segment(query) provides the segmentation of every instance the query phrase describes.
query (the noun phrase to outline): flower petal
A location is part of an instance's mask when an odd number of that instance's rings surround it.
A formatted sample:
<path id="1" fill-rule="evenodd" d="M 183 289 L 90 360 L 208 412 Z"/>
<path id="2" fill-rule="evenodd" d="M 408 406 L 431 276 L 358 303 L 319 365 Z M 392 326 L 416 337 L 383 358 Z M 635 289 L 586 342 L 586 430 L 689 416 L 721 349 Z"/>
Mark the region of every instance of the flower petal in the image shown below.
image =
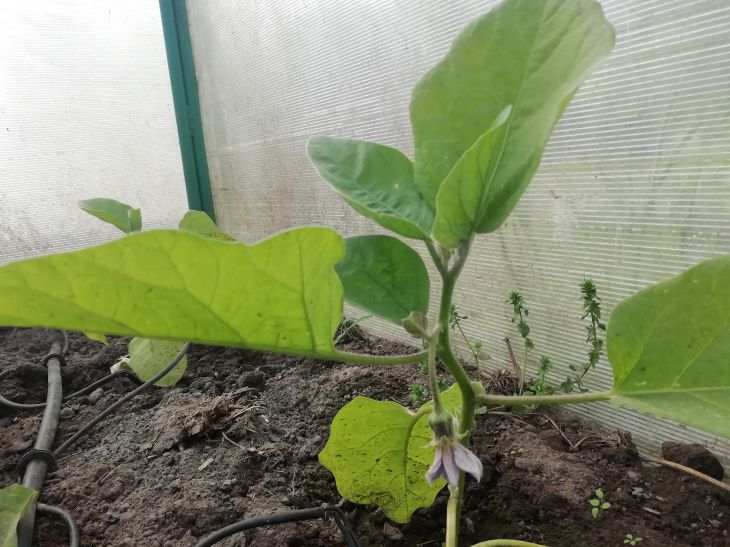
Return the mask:
<path id="1" fill-rule="evenodd" d="M 478 457 L 466 447 L 459 443 L 460 444 L 455 445 L 452 450 L 455 463 L 463 471 L 472 475 L 477 481 L 481 480 L 483 469 L 482 463 Z"/>
<path id="2" fill-rule="evenodd" d="M 443 446 L 443 466 L 448 483 L 452 486 L 457 486 L 459 482 L 459 476 L 460 474 L 459 469 L 454 460 L 454 453 L 450 445 L 447 444 Z"/>
<path id="3" fill-rule="evenodd" d="M 433 463 L 426 473 L 425 477 L 429 484 L 432 484 L 434 480 L 441 477 L 445 477 L 444 469 L 442 464 L 443 458 L 442 450 L 440 446 L 437 446 Z"/>

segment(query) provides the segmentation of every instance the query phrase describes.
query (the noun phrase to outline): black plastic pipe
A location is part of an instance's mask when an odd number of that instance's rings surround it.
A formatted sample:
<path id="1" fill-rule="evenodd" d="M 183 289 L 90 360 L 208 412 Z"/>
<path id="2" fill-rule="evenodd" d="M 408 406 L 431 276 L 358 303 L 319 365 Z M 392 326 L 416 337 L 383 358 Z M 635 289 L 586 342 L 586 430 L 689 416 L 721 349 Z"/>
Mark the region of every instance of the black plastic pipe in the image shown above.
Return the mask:
<path id="1" fill-rule="evenodd" d="M 58 357 L 51 357 L 46 360 L 48 372 L 48 386 L 46 406 L 33 450 L 39 450 L 47 452 L 52 449 L 59 422 L 62 398 L 61 362 Z M 22 479 L 22 485 L 40 493 L 50 461 L 42 458 L 33 458 L 27 463 Z M 32 504 L 18 525 L 18 547 L 31 547 L 35 520 L 36 505 Z M 67 343 L 63 346 L 58 342 L 53 342 L 50 354 L 58 354 L 67 348 Z"/>
<path id="2" fill-rule="evenodd" d="M 76 524 L 69 513 L 57 507 L 48 505 L 41 503 L 37 503 L 37 511 L 40 513 L 47 513 L 58 517 L 63 520 L 67 527 L 69 532 L 69 547 L 79 547 L 80 543 L 80 538 L 78 528 Z"/>
<path id="3" fill-rule="evenodd" d="M 316 508 L 288 511 L 246 519 L 220 529 L 210 534 L 194 546 L 197 547 L 209 547 L 225 538 L 250 529 L 266 526 L 302 521 L 333 518 L 343 534 L 347 547 L 361 547 L 359 541 L 355 535 L 340 508 L 335 506 L 324 505 Z"/>
<path id="4" fill-rule="evenodd" d="M 108 375 L 86 386 L 80 390 L 69 395 L 63 397 L 64 402 L 79 396 L 86 394 L 118 377 L 127 375 L 126 371 L 119 371 Z M 45 408 L 46 403 L 19 403 L 10 400 L 1 395 L 0 396 L 0 405 L 19 410 L 28 410 Z"/>

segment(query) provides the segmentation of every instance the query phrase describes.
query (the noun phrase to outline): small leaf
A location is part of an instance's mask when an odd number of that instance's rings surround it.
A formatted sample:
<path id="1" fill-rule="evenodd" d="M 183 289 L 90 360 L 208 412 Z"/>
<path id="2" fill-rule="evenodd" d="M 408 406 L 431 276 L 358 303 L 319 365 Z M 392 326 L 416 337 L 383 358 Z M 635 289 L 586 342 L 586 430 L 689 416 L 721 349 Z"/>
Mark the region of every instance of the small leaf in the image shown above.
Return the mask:
<path id="1" fill-rule="evenodd" d="M 489 130 L 506 107 L 512 104 L 512 110 L 487 171 L 488 189 L 479 205 L 477 233 L 492 232 L 502 224 L 531 180 L 552 130 L 580 84 L 613 47 L 614 33 L 595 0 L 506 0 L 464 29 L 457 37 L 445 57 L 418 82 L 413 91 L 410 109 L 415 151 L 414 180 L 428 203 L 437 203 L 440 187 L 462 156 Z"/>
<path id="2" fill-rule="evenodd" d="M 108 342 L 106 335 L 98 333 L 90 332 L 84 332 L 84 335 L 91 340 L 97 341 L 107 346 Z"/>
<path id="3" fill-rule="evenodd" d="M 390 401 L 383 402 L 363 397 L 356 397 L 339 411 L 333 421 L 329 440 L 319 456 L 320 462 L 334 474 L 339 494 L 353 502 L 379 505 L 388 517 L 397 522 L 407 522 L 414 511 L 431 505 L 437 494 L 445 485 L 445 481 L 440 479 L 429 485 L 424 476 L 433 461 L 435 450 L 429 443 L 432 439 L 432 432 L 428 424 L 428 416 L 426 412 L 415 414 L 398 404 Z M 460 403 L 460 393 L 457 386 L 453 386 L 440 396 L 447 409 L 454 412 Z M 430 403 L 420 410 L 431 407 Z"/>
<path id="4" fill-rule="evenodd" d="M 596 490 L 595 493 L 599 500 L 602 499 L 603 499 L 604 495 L 603 491 L 600 488 Z"/>
<path id="5" fill-rule="evenodd" d="M 730 291 L 730 255 L 705 261 L 673 278 L 642 290 L 618 304 L 611 315 L 607 337 L 608 356 L 614 372 L 614 397 L 610 400 L 613 404 L 672 419 L 730 439 Z"/>
<path id="6" fill-rule="evenodd" d="M 129 344 L 129 361 L 125 364 L 143 382 L 148 381 L 169 364 L 181 350 L 183 344 L 174 341 L 134 337 Z M 184 356 L 176 367 L 154 384 L 159 387 L 170 387 L 175 385 L 183 376 L 187 366 L 187 356 Z"/>
<path id="7" fill-rule="evenodd" d="M 308 154 L 320 176 L 334 188 L 356 211 L 387 229 L 406 237 L 427 240 L 433 221 L 433 211 L 423 198 L 413 179 L 413 166 L 410 160 L 398 150 L 382 145 L 365 141 L 328 137 L 312 137 L 308 144 Z"/>
<path id="8" fill-rule="evenodd" d="M 191 210 L 186 213 L 179 223 L 179 229 L 199 234 L 209 238 L 225 241 L 235 241 L 235 239 L 227 234 L 221 231 L 209 216 L 204 211 Z"/>
<path id="9" fill-rule="evenodd" d="M 333 267 L 343 256 L 344 246 L 341 236 L 330 229 L 309 227 L 286 231 L 254 245 L 208 239 L 183 231 L 147 231 L 128 236 L 106 244 L 78 251 L 25 260 L 0 267 L 0 325 L 43 327 L 178 340 L 326 357 L 334 352 L 333 337 L 342 316 L 342 287 Z"/>
<path id="10" fill-rule="evenodd" d="M 609 502 L 605 502 L 600 505 L 601 509 L 607 509 L 611 507 L 611 504 Z"/>
<path id="11" fill-rule="evenodd" d="M 0 547 L 17 547 L 17 525 L 31 505 L 37 496 L 38 492 L 19 484 L 12 484 L 4 488 L 0 489 Z"/>
<path id="12" fill-rule="evenodd" d="M 594 498 L 589 500 L 590 505 L 597 507 L 600 505 L 600 500 Z"/>
<path id="13" fill-rule="evenodd" d="M 108 198 L 94 198 L 80 201 L 79 205 L 81 209 L 105 222 L 113 225 L 125 233 L 131 233 L 141 230 L 142 225 L 141 216 L 141 211 L 119 201 Z"/>
<path id="14" fill-rule="evenodd" d="M 356 306 L 398 324 L 413 311 L 424 314 L 428 311 L 429 295 L 429 275 L 419 254 L 403 242 L 393 237 L 380 235 L 367 235 L 347 238 L 345 242 L 345 257 L 335 268 L 342 282 L 346 300 Z"/>
<path id="15" fill-rule="evenodd" d="M 594 507 L 591 511 L 591 513 L 594 519 L 596 519 L 597 518 L 599 513 L 599 509 L 596 507 Z"/>

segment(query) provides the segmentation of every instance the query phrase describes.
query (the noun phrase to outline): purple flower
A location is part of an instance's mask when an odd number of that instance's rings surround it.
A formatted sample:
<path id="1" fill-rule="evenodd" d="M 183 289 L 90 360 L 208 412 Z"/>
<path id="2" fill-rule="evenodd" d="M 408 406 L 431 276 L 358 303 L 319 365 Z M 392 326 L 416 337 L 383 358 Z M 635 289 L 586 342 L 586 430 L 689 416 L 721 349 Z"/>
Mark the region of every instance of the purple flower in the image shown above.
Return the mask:
<path id="1" fill-rule="evenodd" d="M 430 484 L 438 478 L 442 477 L 446 479 L 451 486 L 457 486 L 459 481 L 459 472 L 463 471 L 473 476 L 477 481 L 481 480 L 483 468 L 482 464 L 478 457 L 459 442 L 455 440 L 449 440 L 443 438 L 436 442 L 436 449 L 434 461 L 432 465 L 426 473 L 426 479 Z"/>

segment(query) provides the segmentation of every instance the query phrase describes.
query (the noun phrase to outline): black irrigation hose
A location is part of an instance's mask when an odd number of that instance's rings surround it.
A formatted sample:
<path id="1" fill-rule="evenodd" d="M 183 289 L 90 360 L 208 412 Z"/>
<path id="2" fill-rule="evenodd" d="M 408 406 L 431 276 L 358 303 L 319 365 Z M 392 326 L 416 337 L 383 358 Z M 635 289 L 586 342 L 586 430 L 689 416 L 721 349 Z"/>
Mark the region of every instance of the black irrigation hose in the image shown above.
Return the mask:
<path id="1" fill-rule="evenodd" d="M 63 520 L 67 527 L 69 532 L 69 547 L 79 547 L 80 541 L 78 528 L 76 524 L 69 513 L 57 507 L 48 505 L 38 502 L 37 507 L 38 512 L 50 514 L 58 517 Z"/>
<path id="2" fill-rule="evenodd" d="M 210 534 L 194 546 L 197 547 L 209 547 L 225 538 L 247 530 L 259 527 L 311 520 L 324 519 L 333 519 L 342 533 L 347 547 L 362 547 L 344 514 L 338 506 L 324 505 L 317 508 L 288 511 L 246 519 L 220 529 Z"/>
<path id="3" fill-rule="evenodd" d="M 119 371 L 108 375 L 92 383 L 78 391 L 69 395 L 63 397 L 64 402 L 79 396 L 84 395 L 92 391 L 96 388 L 107 383 L 115 378 L 126 375 L 126 371 Z M 45 408 L 46 403 L 18 403 L 10 400 L 0 395 L 0 405 L 6 406 L 13 409 L 24 410 Z"/>
<path id="4" fill-rule="evenodd" d="M 60 410 L 62 402 L 61 355 L 58 353 L 68 351 L 68 336 L 64 331 L 64 345 L 57 342 L 52 343 L 51 352 L 44 360 L 48 371 L 48 386 L 46 406 L 33 450 L 28 454 L 39 453 L 47 455 L 52 448 L 60 418 Z M 24 465 L 22 484 L 40 493 L 49 465 L 53 462 L 50 458 L 37 456 L 31 456 Z M 36 505 L 32 504 L 18 525 L 18 547 L 30 547 L 32 541 L 36 509 Z"/>
<path id="5" fill-rule="evenodd" d="M 90 429 L 118 408 L 133 398 L 137 395 L 153 385 L 167 374 L 178 365 L 180 361 L 185 355 L 189 347 L 190 343 L 185 343 L 178 353 L 170 363 L 153 377 L 143 384 L 114 403 L 85 425 L 61 445 L 53 452 L 53 456 L 57 457 L 81 437 Z"/>

